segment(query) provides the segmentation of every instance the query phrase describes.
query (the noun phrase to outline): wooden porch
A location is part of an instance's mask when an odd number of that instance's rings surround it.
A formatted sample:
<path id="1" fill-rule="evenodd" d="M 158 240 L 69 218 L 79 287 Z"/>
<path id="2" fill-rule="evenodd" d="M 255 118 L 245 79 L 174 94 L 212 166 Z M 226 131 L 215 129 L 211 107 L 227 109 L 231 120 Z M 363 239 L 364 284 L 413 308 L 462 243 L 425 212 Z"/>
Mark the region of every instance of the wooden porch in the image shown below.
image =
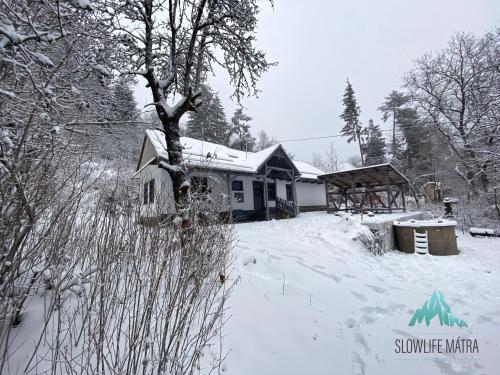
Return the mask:
<path id="1" fill-rule="evenodd" d="M 300 173 L 281 146 L 278 146 L 274 152 L 262 163 L 254 177 L 252 194 L 254 203 L 252 220 L 265 220 L 296 217 L 299 212 L 297 201 L 296 182 L 300 175 Z M 238 174 L 230 171 L 226 171 L 227 190 L 231 199 L 233 198 L 232 182 L 238 178 Z M 285 184 L 286 190 L 286 197 L 278 196 L 278 181 L 284 181 L 291 184 Z M 229 206 L 231 218 L 235 216 L 233 212 L 233 202 L 231 201 Z M 271 208 L 270 201 L 274 202 Z M 291 191 L 288 190 L 287 185 L 289 185 Z"/>
<path id="2" fill-rule="evenodd" d="M 405 190 L 408 180 L 396 169 L 390 164 L 379 164 L 350 170 L 326 174 L 318 177 L 325 185 L 325 189 L 327 209 L 328 213 L 340 211 L 351 211 L 355 212 L 370 211 L 378 213 L 390 213 L 400 211 L 406 212 Z"/>

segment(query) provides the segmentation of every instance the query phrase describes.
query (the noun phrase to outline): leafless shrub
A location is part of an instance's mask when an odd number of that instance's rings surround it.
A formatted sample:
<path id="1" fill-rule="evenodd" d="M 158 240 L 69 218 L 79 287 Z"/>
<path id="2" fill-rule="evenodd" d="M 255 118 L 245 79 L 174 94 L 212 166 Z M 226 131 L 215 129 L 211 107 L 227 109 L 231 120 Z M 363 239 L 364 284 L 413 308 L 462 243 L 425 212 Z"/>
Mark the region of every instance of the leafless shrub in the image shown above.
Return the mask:
<path id="1" fill-rule="evenodd" d="M 379 231 L 367 231 L 358 235 L 357 238 L 363 245 L 368 251 L 374 255 L 383 255 L 385 251 L 384 246 L 384 234 Z"/>
<path id="2" fill-rule="evenodd" d="M 217 205 L 212 202 L 193 201 L 183 214 L 183 220 L 170 219 L 156 226 L 140 226 L 137 207 L 130 204 L 130 195 L 136 195 L 135 186 L 125 183 L 121 175 L 108 180 L 104 189 L 97 194 L 93 192 L 79 196 L 79 202 L 85 201 L 85 206 L 72 209 L 62 210 L 58 220 L 48 220 L 39 226 L 26 243 L 26 256 L 21 257 L 18 268 L 24 270 L 14 275 L 11 289 L 23 285 L 17 297 L 30 302 L 11 306 L 19 306 L 17 313 L 21 317 L 26 309 L 43 310 L 40 323 L 28 336 L 36 339 L 34 344 L 23 339 L 32 325 L 24 326 L 25 320 L 20 319 L 16 328 L 4 319 L 1 334 L 2 363 L 25 373 L 33 373 L 45 370 L 53 372 L 122 374 L 147 373 L 192 373 L 196 368 L 208 372 L 219 369 L 225 355 L 217 344 L 224 321 L 224 305 L 232 286 L 229 265 L 229 252 L 232 246 L 232 227 L 221 222 Z M 21 346 L 21 351 L 12 349 Z"/>

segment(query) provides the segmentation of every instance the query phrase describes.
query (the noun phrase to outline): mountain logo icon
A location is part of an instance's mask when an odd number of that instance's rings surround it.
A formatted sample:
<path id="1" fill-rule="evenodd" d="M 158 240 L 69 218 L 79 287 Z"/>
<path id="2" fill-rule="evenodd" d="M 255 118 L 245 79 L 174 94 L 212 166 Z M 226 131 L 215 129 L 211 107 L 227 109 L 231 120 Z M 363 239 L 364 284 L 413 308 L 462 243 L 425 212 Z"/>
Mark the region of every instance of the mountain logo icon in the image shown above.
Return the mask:
<path id="1" fill-rule="evenodd" d="M 425 320 L 426 326 L 430 325 L 431 320 L 437 316 L 441 326 L 445 325 L 450 327 L 457 326 L 461 328 L 464 327 L 468 327 L 465 321 L 453 315 L 449 306 L 446 302 L 442 293 L 438 291 L 434 291 L 430 299 L 424 303 L 424 305 L 414 313 L 408 325 L 413 327 L 418 321 L 418 324 Z"/>

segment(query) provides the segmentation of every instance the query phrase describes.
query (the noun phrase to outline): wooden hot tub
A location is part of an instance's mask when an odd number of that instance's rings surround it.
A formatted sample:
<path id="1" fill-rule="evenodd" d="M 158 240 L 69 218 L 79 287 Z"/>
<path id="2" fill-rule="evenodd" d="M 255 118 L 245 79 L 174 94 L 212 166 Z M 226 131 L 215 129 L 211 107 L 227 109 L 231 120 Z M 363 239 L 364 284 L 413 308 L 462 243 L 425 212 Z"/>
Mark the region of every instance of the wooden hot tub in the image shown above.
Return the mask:
<path id="1" fill-rule="evenodd" d="M 427 232 L 428 253 L 432 255 L 457 255 L 458 251 L 456 239 L 455 228 L 457 224 L 454 220 L 436 219 L 434 220 L 412 220 L 403 222 L 397 221 L 393 222 L 396 247 L 401 251 L 407 253 L 414 253 L 415 249 L 414 234 Z"/>

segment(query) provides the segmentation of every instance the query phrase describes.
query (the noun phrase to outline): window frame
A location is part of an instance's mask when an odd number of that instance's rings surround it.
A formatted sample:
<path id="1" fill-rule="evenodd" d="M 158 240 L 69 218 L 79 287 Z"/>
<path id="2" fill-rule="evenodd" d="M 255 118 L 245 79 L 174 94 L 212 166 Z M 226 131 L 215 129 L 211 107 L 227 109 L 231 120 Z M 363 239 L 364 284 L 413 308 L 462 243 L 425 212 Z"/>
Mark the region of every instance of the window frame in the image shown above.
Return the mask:
<path id="1" fill-rule="evenodd" d="M 235 191 L 233 196 L 234 202 L 240 204 L 245 202 L 245 195 L 243 191 Z M 239 197 L 241 198 L 236 198 Z"/>
<path id="2" fill-rule="evenodd" d="M 149 181 L 149 203 L 154 203 L 155 199 L 155 180 L 154 178 Z"/>
<path id="3" fill-rule="evenodd" d="M 275 201 L 276 199 L 276 184 L 273 182 L 267 182 L 267 187 L 268 201 Z"/>
<path id="4" fill-rule="evenodd" d="M 293 192 L 293 185 L 291 184 L 287 184 L 285 185 L 286 193 L 286 200 L 289 201 L 294 201 Z"/>
<path id="5" fill-rule="evenodd" d="M 149 180 L 148 182 L 144 182 L 143 187 L 143 205 L 145 205 L 149 203 Z"/>
<path id="6" fill-rule="evenodd" d="M 244 185 L 242 180 L 233 180 L 231 183 L 231 188 L 233 192 L 244 192 Z M 235 183 L 236 183 L 241 186 L 241 190 L 240 188 L 235 188 Z"/>

